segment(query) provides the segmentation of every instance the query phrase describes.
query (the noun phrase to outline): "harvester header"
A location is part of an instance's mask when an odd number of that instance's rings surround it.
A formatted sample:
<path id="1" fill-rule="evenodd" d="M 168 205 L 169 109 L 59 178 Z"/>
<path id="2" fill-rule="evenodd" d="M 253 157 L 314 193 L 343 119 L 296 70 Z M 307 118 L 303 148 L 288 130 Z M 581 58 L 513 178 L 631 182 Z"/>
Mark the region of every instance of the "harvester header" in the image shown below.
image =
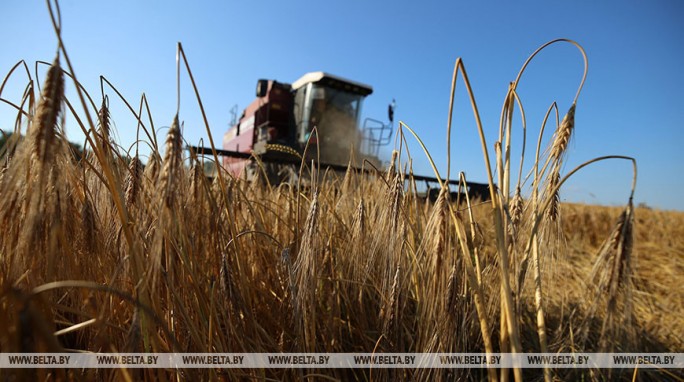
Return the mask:
<path id="1" fill-rule="evenodd" d="M 307 73 L 291 84 L 263 79 L 257 81 L 256 97 L 244 110 L 235 124 L 228 129 L 223 138 L 223 150 L 216 150 L 222 157 L 222 165 L 232 176 L 254 180 L 261 174 L 266 176 L 272 185 L 293 179 L 295 165 L 314 160 L 322 167 L 338 171 L 347 169 L 349 165 L 358 167 L 365 162 L 369 162 L 376 168 L 383 168 L 379 157 L 380 147 L 391 143 L 395 104 L 394 99 L 388 109 L 388 122 L 366 117 L 361 125 L 362 102 L 373 92 L 372 86 L 320 71 Z M 473 183 L 468 186 L 474 194 L 485 196 L 486 186 Z M 422 176 L 413 176 L 413 180 L 421 180 L 427 183 L 436 183 L 438 179 Z M 194 147 L 199 154 L 211 154 L 211 150 Z M 256 161 L 257 156 L 261 164 Z"/>

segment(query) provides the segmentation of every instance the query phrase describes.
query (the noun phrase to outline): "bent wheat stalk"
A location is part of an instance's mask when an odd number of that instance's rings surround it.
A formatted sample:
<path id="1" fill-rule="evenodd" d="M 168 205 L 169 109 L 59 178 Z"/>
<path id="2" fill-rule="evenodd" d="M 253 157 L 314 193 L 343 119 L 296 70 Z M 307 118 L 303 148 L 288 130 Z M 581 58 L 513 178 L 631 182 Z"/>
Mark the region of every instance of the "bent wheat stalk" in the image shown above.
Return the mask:
<path id="1" fill-rule="evenodd" d="M 462 221 L 456 215 L 451 203 L 448 203 L 450 216 L 455 225 L 458 239 L 464 252 L 463 256 L 466 266 L 466 275 L 471 289 L 473 293 L 473 297 L 478 315 L 481 332 L 486 352 L 490 354 L 494 353 L 492 341 L 490 333 L 490 326 L 487 318 L 488 314 L 486 309 L 484 291 L 481 284 L 477 281 L 481 278 L 476 273 L 475 267 L 472 261 L 472 256 L 470 252 L 464 227 Z M 404 127 L 412 134 L 423 150 L 429 161 L 442 188 L 447 186 L 441 179 L 432 158 L 424 144 L 415 131 L 403 122 L 400 122 L 400 126 Z M 495 369 L 488 369 L 490 379 L 494 381 L 498 380 Z"/>

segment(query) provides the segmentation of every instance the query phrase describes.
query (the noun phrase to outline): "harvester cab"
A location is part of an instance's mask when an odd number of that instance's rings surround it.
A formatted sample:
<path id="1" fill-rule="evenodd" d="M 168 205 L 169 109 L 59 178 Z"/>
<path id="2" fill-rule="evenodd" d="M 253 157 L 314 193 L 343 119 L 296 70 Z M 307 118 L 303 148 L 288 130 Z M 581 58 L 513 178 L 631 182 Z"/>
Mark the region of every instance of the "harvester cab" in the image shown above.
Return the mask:
<path id="1" fill-rule="evenodd" d="M 268 163 L 273 163 L 268 172 L 279 171 L 277 164 L 290 162 L 295 157 L 306 153 L 305 160 L 315 159 L 323 164 L 346 166 L 353 160 L 357 165 L 366 160 L 379 167 L 379 146 L 389 143 L 392 130 L 391 125 L 372 119 L 365 119 L 363 130 L 360 125 L 363 100 L 374 91 L 371 86 L 322 72 L 312 72 L 305 75 L 290 85 L 272 80 L 258 80 L 256 91 L 257 98 L 244 110 L 238 122 L 228 130 L 224 137 L 224 151 L 237 154 L 224 157 L 224 167 L 235 175 L 248 175 L 256 171 L 256 164 L 247 156 L 257 154 Z M 267 174 L 273 181 L 279 178 L 273 174 Z M 393 106 L 391 106 L 390 119 L 393 113 Z"/>
<path id="2" fill-rule="evenodd" d="M 308 142 L 311 156 L 320 156 L 321 162 L 341 165 L 345 165 L 349 162 L 351 152 L 357 160 L 361 158 L 361 148 L 363 136 L 359 129 L 359 124 L 362 106 L 364 98 L 373 91 L 370 86 L 348 80 L 321 72 L 314 72 L 305 75 L 292 84 L 294 95 L 294 114 L 298 146 L 303 148 Z"/>

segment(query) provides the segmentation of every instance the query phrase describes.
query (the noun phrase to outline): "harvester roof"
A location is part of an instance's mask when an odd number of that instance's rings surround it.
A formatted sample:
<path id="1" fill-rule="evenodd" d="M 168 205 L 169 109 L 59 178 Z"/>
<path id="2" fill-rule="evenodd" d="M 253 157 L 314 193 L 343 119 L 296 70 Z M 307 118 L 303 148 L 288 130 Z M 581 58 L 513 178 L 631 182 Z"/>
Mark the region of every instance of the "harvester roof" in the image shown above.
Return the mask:
<path id="1" fill-rule="evenodd" d="M 320 72 L 311 72 L 304 75 L 292 84 L 292 89 L 296 90 L 309 83 L 318 83 L 342 90 L 366 96 L 373 92 L 372 86 L 347 79 L 327 73 L 318 71 Z"/>

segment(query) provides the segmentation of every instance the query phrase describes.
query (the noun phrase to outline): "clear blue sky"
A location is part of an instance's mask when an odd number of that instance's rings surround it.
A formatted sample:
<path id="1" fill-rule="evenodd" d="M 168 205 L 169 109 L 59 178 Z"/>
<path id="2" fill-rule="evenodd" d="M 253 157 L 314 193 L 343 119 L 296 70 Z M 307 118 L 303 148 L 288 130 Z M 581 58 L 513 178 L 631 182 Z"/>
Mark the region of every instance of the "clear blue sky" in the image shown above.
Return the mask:
<path id="1" fill-rule="evenodd" d="M 75 66 L 76 74 L 95 99 L 100 99 L 99 75 L 104 75 L 135 105 L 143 92 L 147 93 L 156 127 L 169 126 L 175 112 L 175 66 L 176 42 L 182 42 L 201 92 L 215 141 L 219 142 L 230 121 L 230 108 L 237 103 L 243 109 L 253 98 L 256 79 L 266 77 L 290 83 L 306 72 L 322 70 L 372 85 L 375 91 L 365 102 L 364 115 L 385 119 L 387 103 L 396 98 L 398 106 L 396 116 L 420 133 L 443 172 L 446 168 L 446 125 L 451 75 L 456 57 L 464 59 L 492 148 L 505 92 L 527 56 L 546 41 L 561 37 L 575 40 L 584 46 L 589 57 L 589 75 L 577 106 L 575 135 L 571 144 L 566 170 L 596 156 L 620 153 L 638 158 L 639 178 L 636 200 L 658 208 L 684 210 L 684 161 L 681 156 L 684 131 L 684 4 L 680 0 L 543 2 L 539 1 L 343 1 L 93 1 L 62 0 L 63 40 Z M 531 64 L 518 89 L 526 109 L 530 134 L 536 137 L 545 109 L 556 100 L 563 114 L 568 109 L 582 74 L 582 61 L 576 49 L 568 44 L 551 47 Z M 44 1 L 4 0 L 0 3 L 0 73 L 4 76 L 18 60 L 53 60 L 57 44 Z M 626 203 L 632 171 L 626 161 L 600 164 L 580 174 L 562 190 L 563 200 L 614 205 Z M 486 181 L 482 156 L 470 109 L 461 83 L 457 97 L 452 169 L 465 171 L 472 181 Z M 180 114 L 186 139 L 194 144 L 207 136 L 185 75 L 181 75 L 183 91 Z M 114 122 L 122 145 L 128 147 L 135 140 L 135 122 L 109 90 Z M 1 97 L 18 102 L 26 84 L 25 75 L 15 75 Z M 415 173 L 431 174 L 424 156 L 412 145 Z M 0 128 L 12 128 L 15 114 L 8 106 L 0 104 Z M 66 128 L 70 140 L 81 141 L 84 137 L 72 122 Z M 41 80 L 46 67 L 39 67 Z"/>

